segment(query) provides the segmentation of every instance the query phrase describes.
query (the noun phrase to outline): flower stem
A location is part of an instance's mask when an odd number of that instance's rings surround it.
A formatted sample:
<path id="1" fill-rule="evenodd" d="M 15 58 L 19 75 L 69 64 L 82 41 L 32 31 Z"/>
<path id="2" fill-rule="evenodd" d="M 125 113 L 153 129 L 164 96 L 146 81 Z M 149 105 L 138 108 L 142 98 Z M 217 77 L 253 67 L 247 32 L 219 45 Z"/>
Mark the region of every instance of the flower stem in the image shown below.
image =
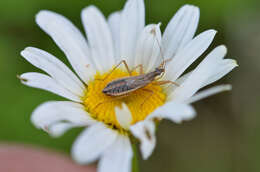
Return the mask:
<path id="1" fill-rule="evenodd" d="M 132 172 L 139 172 L 139 167 L 138 164 L 139 166 L 138 161 L 138 153 L 136 143 L 132 143 L 133 154 L 132 165 Z"/>

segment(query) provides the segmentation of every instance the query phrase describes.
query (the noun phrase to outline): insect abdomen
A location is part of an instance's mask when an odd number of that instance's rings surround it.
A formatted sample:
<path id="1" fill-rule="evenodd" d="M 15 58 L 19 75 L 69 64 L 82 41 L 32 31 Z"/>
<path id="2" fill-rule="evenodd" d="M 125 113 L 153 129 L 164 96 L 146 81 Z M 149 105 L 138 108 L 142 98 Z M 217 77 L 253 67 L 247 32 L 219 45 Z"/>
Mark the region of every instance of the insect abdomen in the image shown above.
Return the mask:
<path id="1" fill-rule="evenodd" d="M 112 82 L 105 87 L 102 92 L 107 95 L 114 96 L 118 96 L 126 94 L 131 91 L 135 89 L 132 88 L 130 87 L 126 84 L 127 83 L 123 81 L 121 82 Z"/>

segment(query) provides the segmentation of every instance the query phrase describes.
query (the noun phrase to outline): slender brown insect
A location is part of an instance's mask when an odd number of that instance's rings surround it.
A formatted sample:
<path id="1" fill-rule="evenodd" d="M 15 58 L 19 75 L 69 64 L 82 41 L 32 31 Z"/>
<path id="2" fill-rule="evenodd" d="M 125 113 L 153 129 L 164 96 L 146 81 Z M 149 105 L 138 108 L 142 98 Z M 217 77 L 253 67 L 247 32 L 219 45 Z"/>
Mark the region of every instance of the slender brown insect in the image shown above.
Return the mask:
<path id="1" fill-rule="evenodd" d="M 132 92 L 145 87 L 146 86 L 151 83 L 153 84 L 160 85 L 171 83 L 176 85 L 177 84 L 171 81 L 157 81 L 162 77 L 157 78 L 155 77 L 161 76 L 165 73 L 165 69 L 164 66 L 165 60 L 162 64 L 153 71 L 146 74 L 143 73 L 143 66 L 139 64 L 140 70 L 140 75 L 135 76 L 131 76 L 132 71 L 128 70 L 128 72 L 130 76 L 117 79 L 113 80 L 107 84 L 105 88 L 101 91 L 105 94 L 112 97 L 124 96 L 127 95 Z M 120 64 L 113 69 L 115 70 L 121 63 L 124 63 L 127 69 L 129 69 L 125 61 L 124 60 L 119 63 Z M 137 67 L 133 68 L 136 69 Z"/>
<path id="2" fill-rule="evenodd" d="M 174 82 L 167 80 L 163 81 L 159 81 L 157 80 L 161 79 L 165 72 L 165 66 L 166 62 L 170 61 L 172 59 L 164 60 L 163 58 L 163 61 L 154 71 L 144 74 L 143 69 L 143 65 L 141 64 L 135 67 L 131 70 L 129 68 L 125 60 L 123 60 L 111 70 L 111 71 L 103 80 L 107 79 L 113 71 L 117 68 L 123 63 L 127 70 L 129 74 L 129 76 L 113 80 L 107 84 L 103 90 L 101 91 L 106 95 L 112 97 L 116 99 L 120 99 L 120 98 L 128 96 L 128 95 L 137 90 L 142 89 L 142 90 L 150 93 L 148 97 L 143 99 L 145 100 L 144 101 L 150 97 L 153 93 L 153 91 L 145 88 L 144 87 L 151 83 L 156 85 L 173 84 L 178 86 L 178 84 Z M 132 72 L 138 68 L 140 68 L 140 75 L 135 76 L 131 76 Z M 151 30 L 151 34 L 155 34 L 155 30 Z M 109 101 L 105 101 L 97 105 L 98 106 Z M 160 54 L 161 52 L 161 46 L 160 48 Z M 157 39 L 158 45 L 159 43 Z"/>

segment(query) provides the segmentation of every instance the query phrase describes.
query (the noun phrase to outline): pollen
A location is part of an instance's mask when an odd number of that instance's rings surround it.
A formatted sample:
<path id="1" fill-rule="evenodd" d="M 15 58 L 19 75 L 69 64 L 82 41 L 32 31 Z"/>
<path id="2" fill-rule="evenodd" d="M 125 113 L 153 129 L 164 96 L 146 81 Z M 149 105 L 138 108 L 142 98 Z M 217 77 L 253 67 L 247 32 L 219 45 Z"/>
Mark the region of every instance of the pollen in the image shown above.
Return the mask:
<path id="1" fill-rule="evenodd" d="M 106 95 L 102 91 L 108 83 L 116 79 L 129 76 L 128 73 L 120 69 L 116 69 L 111 74 L 111 71 L 103 74 L 97 73 L 92 81 L 88 82 L 88 87 L 85 94 L 84 100 L 84 104 L 87 112 L 95 119 L 104 123 L 112 128 L 122 130 L 116 118 L 115 111 L 115 106 L 121 107 L 124 102 L 127 105 L 132 115 L 132 124 L 136 123 L 136 122 L 144 120 L 147 116 L 157 108 L 165 103 L 166 95 L 163 91 L 162 87 L 158 85 L 151 83 L 144 87 L 134 91 L 121 98 L 113 97 Z M 132 76 L 139 74 L 137 72 L 133 72 Z"/>

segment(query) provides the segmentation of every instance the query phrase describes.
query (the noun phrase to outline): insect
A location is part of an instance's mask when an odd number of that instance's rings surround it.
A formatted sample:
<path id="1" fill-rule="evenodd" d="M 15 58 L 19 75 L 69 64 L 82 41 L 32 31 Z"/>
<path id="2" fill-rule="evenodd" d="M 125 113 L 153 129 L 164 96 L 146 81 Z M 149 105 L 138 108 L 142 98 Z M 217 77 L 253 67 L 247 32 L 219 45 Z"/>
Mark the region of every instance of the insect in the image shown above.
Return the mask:
<path id="1" fill-rule="evenodd" d="M 171 60 L 171 57 L 170 59 L 164 60 L 164 58 L 162 54 L 161 47 L 159 46 L 160 50 L 161 56 L 163 59 L 162 63 L 158 66 L 155 70 L 145 74 L 143 71 L 143 65 L 141 64 L 135 67 L 131 70 L 129 68 L 126 61 L 124 60 L 123 60 L 114 67 L 108 75 L 104 78 L 101 80 L 106 80 L 111 74 L 114 71 L 122 64 L 124 64 L 125 68 L 126 68 L 129 75 L 129 76 L 116 79 L 111 81 L 106 85 L 102 91 L 105 95 L 109 96 L 115 99 L 119 99 L 128 96 L 133 92 L 140 89 L 149 93 L 150 94 L 146 97 L 141 105 L 142 106 L 145 101 L 154 93 L 153 91 L 145 88 L 145 86 L 146 86 L 151 83 L 156 85 L 173 84 L 178 86 L 178 84 L 172 81 L 167 80 L 161 81 L 158 80 L 161 79 L 165 73 L 165 66 L 167 62 Z M 132 72 L 138 68 L 140 68 L 140 74 L 136 76 L 132 76 Z M 112 100 L 110 100 L 99 103 L 96 107 L 106 102 L 110 101 Z M 155 30 L 151 30 L 151 33 L 155 35 Z M 159 45 L 159 42 L 156 38 L 158 45 Z"/>
<path id="2" fill-rule="evenodd" d="M 163 61 L 163 62 L 159 67 L 155 68 L 155 70 L 145 74 L 143 72 L 143 66 L 139 65 L 132 70 L 130 71 L 128 66 L 125 60 L 123 60 L 110 72 L 112 73 L 119 65 L 123 63 L 125 66 L 130 76 L 117 79 L 113 80 L 106 85 L 102 92 L 107 95 L 113 97 L 124 97 L 137 90 L 143 88 L 149 84 L 152 83 L 152 84 L 161 85 L 171 83 L 176 85 L 177 84 L 171 81 L 158 81 L 163 75 L 165 73 L 165 69 L 164 65 L 166 61 Z M 131 76 L 132 71 L 139 67 L 140 67 L 140 75 L 135 76 Z M 109 74 L 105 77 L 106 79 L 109 75 Z M 143 90 L 147 91 L 149 90 L 145 89 Z M 158 76 L 162 76 L 158 78 L 157 79 Z"/>
<path id="3" fill-rule="evenodd" d="M 125 60 L 122 60 L 119 64 L 115 66 L 112 70 L 103 80 L 107 79 L 111 73 L 123 63 L 125 66 L 129 75 L 129 76 L 116 79 L 111 81 L 106 85 L 102 91 L 105 95 L 112 97 L 114 99 L 120 99 L 128 96 L 133 92 L 140 89 L 149 93 L 149 94 L 146 98 L 145 96 L 143 103 L 142 102 L 141 107 L 149 97 L 150 98 L 154 92 L 151 90 L 144 88 L 146 86 L 151 83 L 156 85 L 173 84 L 178 86 L 178 84 L 169 80 L 159 81 L 158 80 L 162 78 L 165 72 L 165 65 L 168 60 L 164 60 L 155 70 L 145 74 L 143 71 L 143 65 L 141 64 L 135 67 L 131 70 L 129 68 Z M 140 68 L 140 75 L 135 76 L 131 76 L 133 71 L 137 69 L 138 68 Z M 111 102 L 111 100 L 108 100 L 97 104 L 95 108 L 102 104 L 106 103 L 107 102 Z"/>

